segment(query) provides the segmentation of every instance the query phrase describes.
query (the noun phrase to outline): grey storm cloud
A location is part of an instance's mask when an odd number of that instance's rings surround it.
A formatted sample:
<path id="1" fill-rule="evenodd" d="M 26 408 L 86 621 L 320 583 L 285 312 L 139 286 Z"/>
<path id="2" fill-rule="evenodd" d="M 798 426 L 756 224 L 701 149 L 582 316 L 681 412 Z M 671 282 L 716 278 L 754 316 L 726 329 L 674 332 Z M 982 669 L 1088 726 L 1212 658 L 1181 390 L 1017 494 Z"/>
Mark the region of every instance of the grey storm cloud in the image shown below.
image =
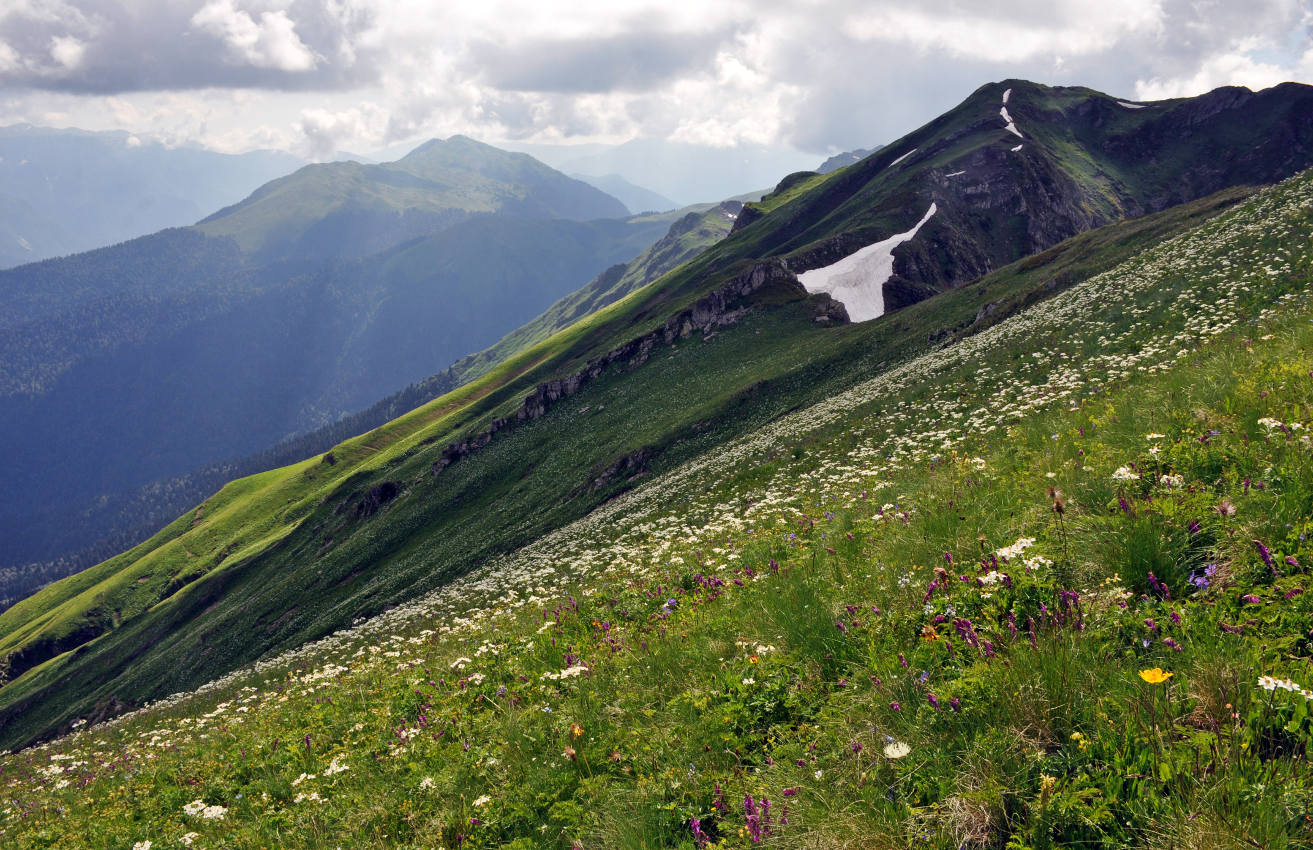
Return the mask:
<path id="1" fill-rule="evenodd" d="M 578 94 L 617 91 L 648 91 L 671 80 L 699 72 L 709 66 L 721 44 L 733 36 L 733 29 L 703 34 L 632 32 L 608 37 L 531 40 L 508 45 L 483 42 L 470 45 L 468 57 L 469 70 L 497 89 L 509 91 L 553 92 Z"/>
<path id="2" fill-rule="evenodd" d="M 370 82 L 378 77 L 378 56 L 357 47 L 356 38 L 371 25 L 368 14 L 347 10 L 330 0 L 295 0 L 281 9 L 233 0 L 192 0 L 164 3 L 100 0 L 32 0 L 0 13 L 0 86 L 88 94 L 109 94 L 134 91 L 195 89 L 208 87 L 301 90 L 339 89 Z"/>

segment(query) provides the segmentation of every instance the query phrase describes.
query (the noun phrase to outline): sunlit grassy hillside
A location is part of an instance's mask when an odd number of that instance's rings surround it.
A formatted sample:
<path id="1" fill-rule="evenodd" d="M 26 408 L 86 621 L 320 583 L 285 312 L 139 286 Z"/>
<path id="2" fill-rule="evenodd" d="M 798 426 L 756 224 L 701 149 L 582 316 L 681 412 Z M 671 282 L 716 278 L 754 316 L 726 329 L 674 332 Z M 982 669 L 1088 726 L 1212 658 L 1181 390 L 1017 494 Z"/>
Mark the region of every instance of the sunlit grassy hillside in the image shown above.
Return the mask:
<path id="1" fill-rule="evenodd" d="M 1313 786 L 1307 770 L 1313 598 L 1309 593 L 1313 404 L 1313 179 L 1304 176 L 1263 192 L 1229 212 L 979 333 L 888 370 L 695 458 L 550 535 L 391 613 L 121 719 L 0 760 L 0 837 L 12 847 L 909 847 L 1308 847 Z"/>
<path id="2" fill-rule="evenodd" d="M 583 367 L 587 358 L 628 340 L 656 309 L 696 283 L 700 259 L 524 352 L 477 381 L 307 463 L 234 483 L 140 547 L 79 576 L 60 582 L 0 615 L 0 657 L 8 657 L 8 681 L 0 691 L 0 742 L 11 746 L 75 721 L 197 685 L 271 651 L 289 649 L 407 600 L 578 518 L 647 475 L 659 474 L 791 411 L 833 396 L 917 354 L 983 328 L 1224 209 L 1246 193 L 1238 189 L 1154 216 L 1104 228 L 877 322 L 820 329 L 808 302 L 787 291 L 767 293 L 744 319 L 706 339 L 693 338 L 659 350 L 644 366 L 613 369 L 540 419 L 504 434 L 474 455 L 434 475 L 431 467 L 445 445 L 515 411 L 537 381 Z M 645 457 L 637 470 L 604 481 L 606 468 L 635 452 Z M 396 496 L 387 506 L 362 507 L 374 492 Z"/>

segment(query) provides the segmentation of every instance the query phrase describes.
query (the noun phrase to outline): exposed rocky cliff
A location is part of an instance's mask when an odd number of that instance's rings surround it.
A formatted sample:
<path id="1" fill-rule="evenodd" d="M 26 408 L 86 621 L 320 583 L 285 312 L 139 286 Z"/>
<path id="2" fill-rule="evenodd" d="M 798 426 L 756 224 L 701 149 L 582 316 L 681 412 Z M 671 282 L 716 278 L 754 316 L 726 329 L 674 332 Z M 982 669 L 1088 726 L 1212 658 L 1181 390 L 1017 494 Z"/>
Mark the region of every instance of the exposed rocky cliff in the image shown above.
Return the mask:
<path id="1" fill-rule="evenodd" d="M 740 215 L 734 231 L 756 243 L 758 256 L 781 255 L 796 274 L 831 265 L 860 249 L 906 231 L 935 203 L 936 212 L 911 240 L 893 249 L 894 271 L 882 285 L 886 312 L 906 306 L 1093 228 L 1193 200 L 1231 186 L 1271 183 L 1313 165 L 1313 87 L 1290 83 L 1259 92 L 1229 86 L 1195 98 L 1136 105 L 1084 88 L 1052 88 L 1022 81 L 1007 81 L 982 87 L 955 110 L 847 168 L 768 214 L 749 203 Z"/>
<path id="2" fill-rule="evenodd" d="M 690 307 L 673 315 L 658 328 L 631 340 L 588 362 L 586 367 L 564 377 L 540 383 L 527 395 L 514 415 L 493 419 L 485 429 L 460 441 L 449 444 L 431 468 L 435 475 L 453 463 L 488 444 L 497 433 L 543 416 L 558 402 L 573 395 L 586 385 L 611 370 L 627 371 L 647 363 L 653 350 L 700 333 L 705 337 L 720 327 L 735 323 L 754 307 L 748 297 L 771 285 L 783 285 L 801 299 L 808 295 L 782 260 L 775 259 L 756 264 L 698 300 Z M 848 320 L 841 306 L 827 297 L 815 298 L 817 321 L 823 323 L 834 323 Z"/>

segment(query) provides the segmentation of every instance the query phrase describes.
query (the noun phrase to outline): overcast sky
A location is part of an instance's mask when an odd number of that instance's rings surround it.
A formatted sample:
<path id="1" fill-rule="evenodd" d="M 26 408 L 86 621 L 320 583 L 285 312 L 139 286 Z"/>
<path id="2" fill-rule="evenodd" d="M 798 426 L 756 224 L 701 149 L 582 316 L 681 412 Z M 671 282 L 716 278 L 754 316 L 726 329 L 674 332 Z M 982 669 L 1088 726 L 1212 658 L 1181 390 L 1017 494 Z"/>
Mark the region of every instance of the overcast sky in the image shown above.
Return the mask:
<path id="1" fill-rule="evenodd" d="M 462 133 L 491 142 L 617 142 L 644 137 L 726 146 L 767 144 L 821 154 L 890 141 L 962 100 L 981 83 L 1015 76 L 1049 84 L 1085 84 L 1124 98 L 1148 99 L 1197 94 L 1226 83 L 1262 88 L 1287 80 L 1313 82 L 1313 0 L 901 0 L 814 0 L 806 2 L 715 0 L 194 0 L 0 0 L 0 122 L 115 129 L 232 152 L 273 147 L 320 159 L 340 150 L 368 153 L 413 140 Z"/>

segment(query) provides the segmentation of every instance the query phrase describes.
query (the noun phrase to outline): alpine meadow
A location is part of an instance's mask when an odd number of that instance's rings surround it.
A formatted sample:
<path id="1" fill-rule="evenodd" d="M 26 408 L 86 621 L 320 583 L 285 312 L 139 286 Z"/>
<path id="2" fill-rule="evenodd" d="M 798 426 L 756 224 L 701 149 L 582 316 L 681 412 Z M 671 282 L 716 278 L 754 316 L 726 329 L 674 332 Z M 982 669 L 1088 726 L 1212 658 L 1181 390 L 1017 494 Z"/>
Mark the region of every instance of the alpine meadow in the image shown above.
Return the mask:
<path id="1" fill-rule="evenodd" d="M 599 9 L 499 0 L 485 8 L 419 11 L 388 0 L 145 3 L 135 13 L 95 0 L 34 0 L 0 19 L 0 176 L 0 421 L 8 452 L 0 483 L 0 840 L 5 848 L 404 848 L 416 850 L 723 850 L 755 848 L 1313 848 L 1313 80 L 1313 10 L 1303 0 L 1196 8 L 1067 0 L 1044 11 L 822 2 L 807 12 L 730 3 L 695 16 L 634 0 Z"/>

